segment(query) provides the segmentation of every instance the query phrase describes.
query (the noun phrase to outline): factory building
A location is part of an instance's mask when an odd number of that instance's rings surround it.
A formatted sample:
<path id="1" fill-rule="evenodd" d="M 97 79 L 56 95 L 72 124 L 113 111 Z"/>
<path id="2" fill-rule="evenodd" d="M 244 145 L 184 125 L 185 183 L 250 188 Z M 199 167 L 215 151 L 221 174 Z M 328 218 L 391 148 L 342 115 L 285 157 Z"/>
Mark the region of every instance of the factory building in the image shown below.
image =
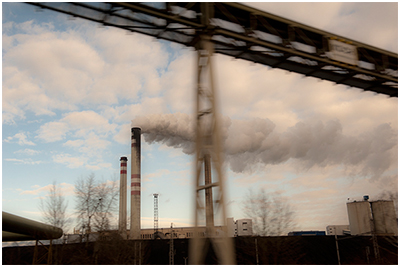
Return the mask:
<path id="1" fill-rule="evenodd" d="M 227 221 L 227 232 L 229 237 L 244 236 L 251 236 L 253 235 L 252 226 L 252 220 L 250 219 L 240 219 L 236 221 L 235 222 L 233 218 L 228 218 Z"/>
<path id="2" fill-rule="evenodd" d="M 360 201 L 348 202 L 347 207 L 349 222 L 350 230 L 351 235 L 370 235 L 374 234 L 377 235 L 396 236 L 398 235 L 397 220 L 393 201 L 384 200 L 372 201 L 368 201 L 368 196 L 364 196 L 364 201 Z"/>
<path id="3" fill-rule="evenodd" d="M 326 228 L 326 235 L 348 235 L 350 234 L 349 225 L 328 225 Z"/>
<path id="4" fill-rule="evenodd" d="M 223 234 L 223 232 L 228 231 L 228 237 L 247 236 L 252 236 L 252 219 L 241 219 L 236 221 L 232 218 L 227 218 L 227 226 L 215 226 L 215 236 L 219 236 Z M 173 239 L 193 238 L 195 234 L 194 227 L 177 227 L 173 228 L 158 228 L 156 238 L 165 239 L 171 239 L 171 229 L 172 231 Z M 67 243 L 73 243 L 86 242 L 86 238 L 89 237 L 89 242 L 96 241 L 100 235 L 96 232 L 92 232 L 87 235 L 81 233 L 79 228 L 78 230 L 74 230 L 74 234 L 70 234 L 66 235 L 66 239 Z M 149 240 L 154 239 L 154 228 L 150 228 L 146 229 L 141 229 L 139 239 Z M 206 226 L 203 227 L 198 227 L 198 234 L 201 238 L 206 236 Z M 121 235 L 120 229 L 118 232 L 121 236 L 130 236 L 130 230 L 126 230 L 125 235 Z M 107 232 L 110 233 L 115 232 L 114 230 Z"/>
<path id="5" fill-rule="evenodd" d="M 355 201 L 347 202 L 347 209 L 349 225 L 328 225 L 326 228 L 326 235 L 357 235 L 368 236 L 372 235 L 391 236 L 397 236 L 398 234 L 397 218 L 394 203 L 392 200 L 385 200 L 369 201 L 369 197 L 367 195 L 363 197 L 363 201 Z"/>

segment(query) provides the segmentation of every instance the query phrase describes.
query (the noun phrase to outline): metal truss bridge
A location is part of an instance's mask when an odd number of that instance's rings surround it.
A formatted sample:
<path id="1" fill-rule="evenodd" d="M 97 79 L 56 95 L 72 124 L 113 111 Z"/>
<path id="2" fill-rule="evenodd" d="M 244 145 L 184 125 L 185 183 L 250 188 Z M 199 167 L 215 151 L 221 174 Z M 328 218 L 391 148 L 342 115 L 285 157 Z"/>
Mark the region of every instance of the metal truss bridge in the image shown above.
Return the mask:
<path id="1" fill-rule="evenodd" d="M 214 52 L 309 76 L 394 97 L 398 97 L 398 55 L 393 53 L 333 34 L 262 11 L 237 3 L 206 3 L 209 7 L 205 8 L 205 3 L 188 2 L 166 3 L 54 3 L 46 2 L 44 3 L 28 3 L 39 7 L 45 8 L 100 23 L 106 26 L 111 26 L 148 35 L 192 47 L 196 47 L 200 33 L 209 35 L 214 46 Z"/>

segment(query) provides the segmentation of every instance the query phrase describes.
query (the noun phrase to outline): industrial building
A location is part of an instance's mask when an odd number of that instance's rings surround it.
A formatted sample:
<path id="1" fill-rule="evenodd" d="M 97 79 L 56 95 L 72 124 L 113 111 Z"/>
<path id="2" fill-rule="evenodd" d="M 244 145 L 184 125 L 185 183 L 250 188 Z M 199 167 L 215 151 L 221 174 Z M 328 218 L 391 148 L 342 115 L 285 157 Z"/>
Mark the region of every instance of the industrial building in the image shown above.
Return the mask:
<path id="1" fill-rule="evenodd" d="M 157 228 L 156 233 L 154 228 L 141 229 L 140 234 L 140 239 L 146 240 L 157 239 L 171 239 L 171 230 L 172 232 L 172 238 L 175 239 L 191 238 L 195 236 L 195 231 L 194 227 L 176 227 L 174 228 Z M 215 226 L 215 236 L 220 236 L 223 232 L 227 231 L 227 237 L 233 237 L 252 236 L 252 219 L 240 219 L 235 221 L 233 218 L 227 218 L 227 227 L 221 226 Z M 80 230 L 75 230 L 74 234 L 70 234 L 66 235 L 66 243 L 75 243 L 86 242 L 87 237 L 89 242 L 96 241 L 99 237 L 99 233 L 95 232 L 89 233 L 88 235 L 80 233 Z M 198 227 L 198 234 L 201 238 L 206 236 L 206 226 L 203 227 Z M 122 238 L 130 235 L 129 229 L 123 236 L 119 230 L 118 231 Z M 116 232 L 114 231 L 109 231 L 109 233 Z"/>
<path id="2" fill-rule="evenodd" d="M 326 228 L 326 235 L 350 235 L 349 225 L 328 225 Z"/>
<path id="3" fill-rule="evenodd" d="M 394 236 L 398 236 L 397 219 L 393 201 L 386 200 L 370 201 L 368 200 L 368 196 L 364 196 L 364 201 L 355 201 L 347 203 L 347 207 L 349 222 L 349 226 L 351 235 L 373 235 Z"/>
<path id="4" fill-rule="evenodd" d="M 392 200 L 385 200 L 369 201 L 369 196 L 363 196 L 363 201 L 351 201 L 346 203 L 349 223 L 349 225 L 328 225 L 326 228 L 326 235 L 350 235 L 354 236 L 358 235 L 369 236 L 373 235 L 390 236 L 397 236 L 398 234 L 397 218 L 394 203 Z"/>

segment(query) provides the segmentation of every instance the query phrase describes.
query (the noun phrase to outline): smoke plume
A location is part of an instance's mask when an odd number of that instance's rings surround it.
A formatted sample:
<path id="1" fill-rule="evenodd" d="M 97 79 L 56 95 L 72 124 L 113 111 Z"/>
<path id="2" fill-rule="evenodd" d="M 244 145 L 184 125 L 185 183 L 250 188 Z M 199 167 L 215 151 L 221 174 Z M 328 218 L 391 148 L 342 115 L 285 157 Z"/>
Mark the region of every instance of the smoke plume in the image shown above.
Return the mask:
<path id="1" fill-rule="evenodd" d="M 397 159 L 393 149 L 397 147 L 397 138 L 396 131 L 388 124 L 381 124 L 371 131 L 357 136 L 350 136 L 343 134 L 341 122 L 335 120 L 324 123 L 320 121 L 312 123 L 299 122 L 282 133 L 274 132 L 275 124 L 267 119 L 233 120 L 225 116 L 221 121 L 222 133 L 225 149 L 225 157 L 232 171 L 237 172 L 252 172 L 258 165 L 280 164 L 292 159 L 297 161 L 305 168 L 316 166 L 342 165 L 346 168 L 356 168 L 359 176 L 380 176 Z M 186 154 L 194 154 L 194 118 L 186 114 L 178 113 L 174 114 L 152 115 L 137 117 L 132 121 L 135 125 L 140 125 L 146 142 L 151 143 L 157 142 L 162 143 L 170 147 L 179 148 Z"/>

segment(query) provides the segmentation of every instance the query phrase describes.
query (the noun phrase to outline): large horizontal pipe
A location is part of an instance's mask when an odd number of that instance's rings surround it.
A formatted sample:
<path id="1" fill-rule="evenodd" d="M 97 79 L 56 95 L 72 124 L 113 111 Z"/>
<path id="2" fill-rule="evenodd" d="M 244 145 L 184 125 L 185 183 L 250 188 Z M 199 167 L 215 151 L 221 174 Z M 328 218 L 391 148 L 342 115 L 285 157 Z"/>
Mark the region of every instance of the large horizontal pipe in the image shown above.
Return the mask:
<path id="1" fill-rule="evenodd" d="M 63 234 L 62 229 L 57 227 L 35 221 L 11 214 L 3 211 L 2 214 L 2 242 L 12 241 L 35 240 L 43 240 L 56 239 L 60 238 Z"/>

